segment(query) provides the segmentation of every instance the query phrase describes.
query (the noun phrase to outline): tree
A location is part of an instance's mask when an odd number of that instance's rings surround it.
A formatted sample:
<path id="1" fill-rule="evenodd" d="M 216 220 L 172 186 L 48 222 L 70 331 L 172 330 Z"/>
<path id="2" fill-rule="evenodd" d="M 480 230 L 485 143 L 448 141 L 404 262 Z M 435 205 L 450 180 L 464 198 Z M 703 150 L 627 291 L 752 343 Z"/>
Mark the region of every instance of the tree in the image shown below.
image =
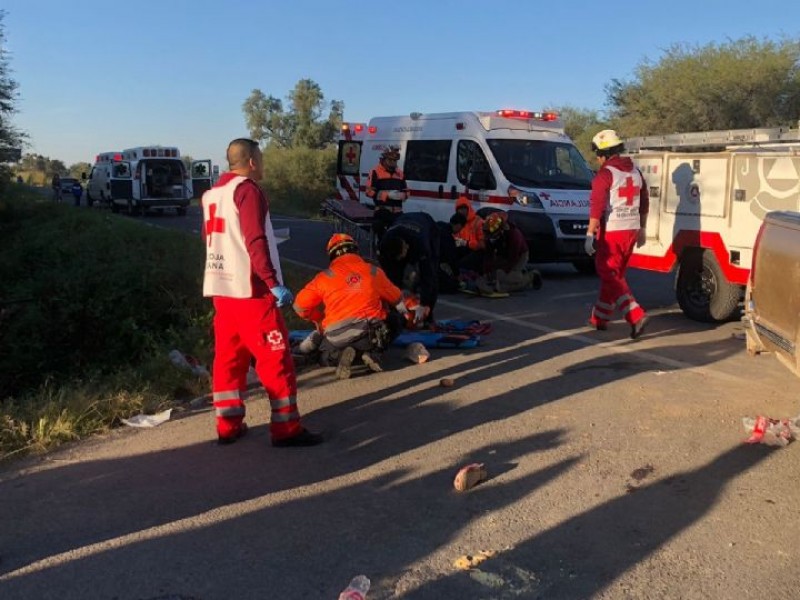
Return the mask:
<path id="1" fill-rule="evenodd" d="M 67 174 L 68 170 L 65 164 L 60 160 L 54 159 L 52 160 L 48 160 L 48 163 L 46 169 L 47 174 L 50 176 L 57 174 L 60 176 L 63 176 Z"/>
<path id="2" fill-rule="evenodd" d="M 3 23 L 5 11 L 0 10 L 0 149 L 18 148 L 22 143 L 25 136 L 10 123 L 10 117 L 16 111 L 15 106 L 17 98 L 17 90 L 18 84 L 10 76 L 10 69 L 8 59 L 8 53 L 5 46 L 5 31 Z M 6 181 L 10 172 L 8 168 L 3 167 L 0 177 L 0 181 Z"/>
<path id="3" fill-rule="evenodd" d="M 326 102 L 320 86 L 310 79 L 301 79 L 288 96 L 288 106 L 286 110 L 282 101 L 272 96 L 267 96 L 260 90 L 254 89 L 243 104 L 242 108 L 251 137 L 257 141 L 283 148 L 302 147 L 316 149 L 325 148 L 334 141 L 341 125 L 344 107 L 344 103 L 336 100 Z M 329 114 L 323 116 L 327 108 Z"/>
<path id="4" fill-rule="evenodd" d="M 88 175 L 91 170 L 91 164 L 87 162 L 80 162 L 73 164 L 68 168 L 68 172 L 70 176 L 77 179 L 81 179 L 82 174 Z"/>
<path id="5" fill-rule="evenodd" d="M 767 127 L 795 124 L 800 112 L 800 41 L 787 39 L 779 42 L 757 40 L 753 36 L 725 43 L 694 47 L 680 44 L 671 46 L 655 64 L 644 60 L 636 67 L 634 80 L 628 82 L 615 79 L 606 87 L 611 120 L 623 136 L 631 136 L 722 129 Z"/>
<path id="6" fill-rule="evenodd" d="M 566 134 L 570 137 L 586 159 L 591 163 L 597 159 L 591 149 L 591 141 L 594 135 L 599 131 L 609 127 L 608 123 L 600 117 L 599 113 L 594 110 L 569 106 L 564 106 L 556 110 L 559 114 L 564 126 Z"/>

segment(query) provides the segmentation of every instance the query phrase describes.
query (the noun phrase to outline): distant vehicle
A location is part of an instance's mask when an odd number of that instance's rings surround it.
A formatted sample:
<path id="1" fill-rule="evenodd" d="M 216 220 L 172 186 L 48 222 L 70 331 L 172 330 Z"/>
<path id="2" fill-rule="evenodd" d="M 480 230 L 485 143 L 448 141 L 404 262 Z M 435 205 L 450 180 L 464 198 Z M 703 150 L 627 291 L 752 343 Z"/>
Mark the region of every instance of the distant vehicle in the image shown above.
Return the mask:
<path id="1" fill-rule="evenodd" d="M 80 184 L 79 180 L 75 178 L 69 177 L 61 177 L 59 180 L 60 191 L 62 195 L 66 194 L 71 195 L 75 184 Z"/>
<path id="2" fill-rule="evenodd" d="M 87 187 L 87 204 L 91 206 L 93 202 L 98 201 L 109 206 L 114 213 L 124 208 L 130 214 L 142 215 L 148 209 L 175 209 L 179 215 L 185 215 L 191 199 L 211 186 L 211 160 L 192 161 L 188 172 L 176 147 L 143 146 L 128 149 L 118 152 L 105 152 L 98 155 L 89 175 Z"/>
<path id="3" fill-rule="evenodd" d="M 800 213 L 792 211 L 775 211 L 767 214 L 759 230 L 753 250 L 753 261 L 745 297 L 745 313 L 743 318 L 748 352 L 752 355 L 770 351 L 794 373 L 800 376 L 800 294 Z"/>
<path id="4" fill-rule="evenodd" d="M 447 221 L 453 213 L 455 202 L 462 193 L 466 193 L 482 216 L 497 210 L 507 211 L 511 222 L 518 226 L 529 244 L 532 262 L 571 262 L 580 272 L 594 272 L 594 260 L 587 257 L 584 250 L 585 234 L 588 224 L 592 171 L 566 132 L 557 113 L 504 109 L 492 112 L 459 112 L 374 118 L 367 123 L 344 123 L 340 134 L 337 164 L 337 199 L 354 201 L 369 206 L 375 204 L 365 193 L 370 170 L 378 163 L 381 152 L 389 146 L 399 146 L 402 157 L 398 165 L 403 172 L 410 191 L 403 210 L 427 212 L 435 219 Z"/>

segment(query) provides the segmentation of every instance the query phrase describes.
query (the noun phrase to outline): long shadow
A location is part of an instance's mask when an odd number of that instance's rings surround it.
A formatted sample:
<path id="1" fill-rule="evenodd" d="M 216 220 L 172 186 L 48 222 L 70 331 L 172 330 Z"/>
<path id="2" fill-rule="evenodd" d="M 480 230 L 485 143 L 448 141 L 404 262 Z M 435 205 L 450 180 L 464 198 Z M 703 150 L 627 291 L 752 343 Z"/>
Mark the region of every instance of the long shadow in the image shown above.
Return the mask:
<path id="1" fill-rule="evenodd" d="M 367 573 L 374 583 L 370 598 L 389 597 L 400 583 L 397 576 L 421 557 L 433 553 L 478 519 L 515 503 L 567 472 L 581 457 L 574 456 L 549 464 L 537 454 L 559 447 L 563 432 L 553 429 L 510 442 L 479 447 L 465 461 L 484 459 L 491 453 L 490 473 L 511 475 L 520 462 L 527 462 L 524 476 L 488 482 L 464 495 L 452 491 L 452 470 L 445 469 L 414 477 L 410 467 L 403 467 L 359 481 L 271 504 L 265 496 L 257 506 L 230 507 L 230 512 L 217 514 L 215 519 L 199 519 L 192 525 L 137 539 L 127 539 L 101 552 L 63 557 L 59 564 L 49 564 L 1 582 L 4 599 L 29 598 L 184 598 L 234 598 L 238 600 L 273 598 L 334 598 L 354 574 Z"/>
<path id="2" fill-rule="evenodd" d="M 467 372 L 458 379 L 457 394 L 470 394 L 470 384 L 496 378 L 509 382 L 493 396 L 462 405 L 439 397 L 443 391 L 428 374 L 315 411 L 309 421 L 322 421 L 338 432 L 328 444 L 313 449 L 287 450 L 267 448 L 266 426 L 260 425 L 233 447 L 220 448 L 209 442 L 168 448 L 149 454 L 65 465 L 0 482 L 0 575 L 58 553 L 207 512 L 213 509 L 280 491 L 304 488 L 361 470 L 464 431 L 515 416 L 557 400 L 653 369 L 653 363 L 633 357 L 621 361 L 618 356 L 601 357 L 572 365 L 578 376 L 557 374 L 531 383 L 512 385 L 516 373 L 527 373 L 539 361 L 564 352 L 564 340 L 546 340 L 521 348 L 509 349 L 443 369 L 436 377 Z M 415 391 L 407 391 L 423 384 L 428 386 Z M 581 377 L 580 370 L 591 370 Z"/>
<path id="3" fill-rule="evenodd" d="M 588 599 L 605 590 L 624 573 L 646 559 L 680 533 L 698 522 L 718 501 L 727 484 L 768 457 L 773 450 L 762 446 L 738 445 L 703 466 L 639 488 L 636 492 L 623 495 L 540 533 L 481 566 L 486 570 L 498 573 L 510 583 L 514 582 L 517 567 L 536 574 L 537 585 L 527 597 L 554 600 Z M 464 574 L 458 574 L 434 582 L 406 597 L 410 599 L 477 598 L 486 593 L 487 589 Z M 658 589 L 648 588 L 647 597 L 683 597 L 680 589 Z M 692 582 L 694 592 L 704 587 L 702 582 Z M 623 597 L 641 597 L 635 591 Z M 509 589 L 509 594 L 495 597 L 509 598 L 513 595 Z M 660 584 L 668 587 L 671 582 L 667 581 Z"/>

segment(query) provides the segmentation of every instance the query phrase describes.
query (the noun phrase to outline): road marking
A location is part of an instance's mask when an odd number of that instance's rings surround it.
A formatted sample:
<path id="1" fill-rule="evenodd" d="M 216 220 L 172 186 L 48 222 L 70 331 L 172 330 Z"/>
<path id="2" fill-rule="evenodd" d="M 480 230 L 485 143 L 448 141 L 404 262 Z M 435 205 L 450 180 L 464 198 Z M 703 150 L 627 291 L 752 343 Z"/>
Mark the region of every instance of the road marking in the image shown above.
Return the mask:
<path id="1" fill-rule="evenodd" d="M 544 335 L 538 340 L 543 341 L 561 338 L 567 338 L 588 346 L 595 346 L 620 355 L 629 355 L 660 364 L 666 367 L 712 376 L 719 379 L 731 382 L 740 382 L 747 379 L 715 370 L 708 367 L 699 367 L 686 362 L 662 356 L 641 348 L 640 342 L 635 343 L 627 338 L 611 341 L 601 341 L 582 334 L 587 331 L 587 326 L 564 330 L 529 322 L 516 317 L 499 315 L 498 313 L 478 308 L 456 301 L 439 299 L 438 304 L 465 311 L 494 321 L 506 322 L 517 327 L 535 331 Z M 320 270 L 319 266 L 291 259 L 281 258 L 282 261 L 312 270 Z M 652 317 L 664 312 L 672 312 L 668 311 L 651 311 L 647 313 Z"/>

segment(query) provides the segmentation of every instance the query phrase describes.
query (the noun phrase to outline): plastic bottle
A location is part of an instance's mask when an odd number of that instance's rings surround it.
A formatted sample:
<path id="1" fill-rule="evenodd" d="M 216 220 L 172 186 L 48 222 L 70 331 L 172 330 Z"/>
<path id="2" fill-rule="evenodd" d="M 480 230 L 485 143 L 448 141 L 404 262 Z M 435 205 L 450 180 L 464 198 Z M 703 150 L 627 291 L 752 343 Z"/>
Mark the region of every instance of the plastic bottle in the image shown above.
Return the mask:
<path id="1" fill-rule="evenodd" d="M 370 588 L 370 581 L 365 575 L 359 575 L 352 579 L 347 588 L 340 593 L 338 600 L 364 600 Z"/>

